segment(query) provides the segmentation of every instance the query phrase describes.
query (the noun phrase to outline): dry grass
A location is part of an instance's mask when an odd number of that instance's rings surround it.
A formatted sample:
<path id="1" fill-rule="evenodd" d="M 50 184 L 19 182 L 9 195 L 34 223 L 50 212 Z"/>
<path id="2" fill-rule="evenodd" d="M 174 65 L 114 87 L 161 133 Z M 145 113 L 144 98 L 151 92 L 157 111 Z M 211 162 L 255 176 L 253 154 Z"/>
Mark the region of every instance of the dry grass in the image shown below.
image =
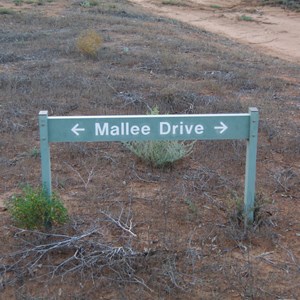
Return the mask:
<path id="1" fill-rule="evenodd" d="M 82 33 L 81 33 L 76 42 L 76 46 L 80 53 L 91 57 L 95 57 L 97 54 L 103 43 L 103 40 L 101 36 L 94 30 L 88 30 Z"/>

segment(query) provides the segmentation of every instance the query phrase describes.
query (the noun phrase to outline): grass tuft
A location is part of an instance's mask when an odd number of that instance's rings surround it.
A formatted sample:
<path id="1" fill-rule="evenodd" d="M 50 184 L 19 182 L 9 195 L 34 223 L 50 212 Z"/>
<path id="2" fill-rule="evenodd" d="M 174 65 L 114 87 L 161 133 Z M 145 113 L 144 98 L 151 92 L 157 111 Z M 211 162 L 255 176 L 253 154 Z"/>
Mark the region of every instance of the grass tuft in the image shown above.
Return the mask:
<path id="1" fill-rule="evenodd" d="M 210 5 L 211 8 L 216 9 L 221 9 L 223 8 L 219 5 Z"/>
<path id="2" fill-rule="evenodd" d="M 85 8 L 89 8 L 94 6 L 98 6 L 99 5 L 98 1 L 93 0 L 91 1 L 84 1 L 80 3 L 80 7 L 81 6 Z"/>
<path id="3" fill-rule="evenodd" d="M 270 209 L 270 201 L 265 195 L 261 193 L 257 193 L 255 196 L 254 211 L 253 210 L 254 216 L 254 221 L 253 226 L 256 227 L 263 225 L 270 225 L 270 218 L 272 217 L 272 213 Z M 228 203 L 229 219 L 231 223 L 237 226 L 244 226 L 245 219 L 244 204 L 244 199 L 233 194 L 233 198 L 229 199 Z"/>
<path id="4" fill-rule="evenodd" d="M 125 142 L 125 146 L 132 152 L 144 161 L 152 166 L 157 167 L 163 167 L 171 164 L 191 154 L 193 149 L 194 142 L 190 143 L 175 141 L 154 141 L 140 142 L 135 141 L 126 143 Z M 159 114 L 158 108 L 153 108 L 150 113 L 154 115 L 155 114 Z"/>
<path id="5" fill-rule="evenodd" d="M 81 53 L 87 56 L 94 57 L 96 56 L 99 49 L 101 48 L 103 41 L 102 37 L 94 30 L 87 30 L 80 34 L 79 38 L 77 40 L 76 46 L 80 53 Z"/>
<path id="6" fill-rule="evenodd" d="M 251 16 L 243 15 L 242 15 L 238 17 L 239 22 L 240 21 L 253 22 L 254 20 Z"/>

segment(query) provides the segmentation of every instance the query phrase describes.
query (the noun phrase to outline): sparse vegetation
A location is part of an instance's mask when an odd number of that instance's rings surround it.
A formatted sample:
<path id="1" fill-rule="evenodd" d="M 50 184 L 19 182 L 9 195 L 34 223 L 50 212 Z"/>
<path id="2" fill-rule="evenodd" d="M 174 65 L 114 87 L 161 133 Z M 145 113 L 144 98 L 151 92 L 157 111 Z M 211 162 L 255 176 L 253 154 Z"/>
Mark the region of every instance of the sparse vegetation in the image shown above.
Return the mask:
<path id="1" fill-rule="evenodd" d="M 285 8 L 287 8 L 297 10 L 299 11 L 300 9 L 300 4 L 298 0 L 261 0 L 262 3 L 266 5 L 279 5 Z"/>
<path id="2" fill-rule="evenodd" d="M 188 218 L 186 219 L 191 220 L 195 221 L 199 214 L 198 209 L 196 205 L 191 199 L 187 198 L 184 201 L 188 208 Z"/>
<path id="3" fill-rule="evenodd" d="M 39 5 L 44 5 L 46 3 L 51 3 L 55 0 L 15 0 L 13 1 L 16 6 L 21 6 L 23 4 L 32 4 L 37 5 L 41 6 Z"/>
<path id="4" fill-rule="evenodd" d="M 7 299 L 74 299 L 192 299 L 300 299 L 299 282 L 299 214 L 300 144 L 298 120 L 299 106 L 300 68 L 297 63 L 291 63 L 256 52 L 252 48 L 196 27 L 170 19 L 150 14 L 125 0 L 98 1 L 98 6 L 85 8 L 78 1 L 54 1 L 54 17 L 48 4 L 16 7 L 11 0 L 11 6 L 22 13 L 1 15 L 0 90 L 0 299 Z M 23 229 L 18 226 L 4 206 L 3 200 L 24 197 L 18 188 L 27 183 L 34 187 L 41 184 L 39 150 L 38 111 L 47 109 L 50 116 L 139 115 L 156 106 L 165 114 L 246 113 L 249 106 L 259 107 L 260 121 L 257 163 L 257 200 L 259 204 L 255 213 L 255 223 L 249 228 L 244 227 L 242 216 L 246 146 L 246 141 L 197 141 L 189 157 L 175 163 L 169 168 L 154 168 L 135 156 L 120 143 L 111 142 L 69 143 L 51 144 L 52 187 L 59 192 L 68 211 L 69 219 L 67 223 L 44 230 L 44 221 L 38 221 L 41 229 Z M 79 33 L 86 33 L 89 27 L 102 37 L 101 48 L 86 54 L 77 48 Z"/>
<path id="5" fill-rule="evenodd" d="M 263 225 L 268 225 L 272 224 L 271 218 L 272 216 L 271 208 L 272 206 L 269 200 L 265 195 L 261 193 L 257 193 L 255 197 L 254 212 L 254 225 L 255 227 Z M 239 197 L 233 192 L 227 203 L 228 206 L 227 209 L 229 216 L 228 216 L 231 223 L 238 228 L 238 227 L 244 230 L 250 229 L 246 226 L 245 222 L 244 205 L 244 201 L 243 197 Z"/>

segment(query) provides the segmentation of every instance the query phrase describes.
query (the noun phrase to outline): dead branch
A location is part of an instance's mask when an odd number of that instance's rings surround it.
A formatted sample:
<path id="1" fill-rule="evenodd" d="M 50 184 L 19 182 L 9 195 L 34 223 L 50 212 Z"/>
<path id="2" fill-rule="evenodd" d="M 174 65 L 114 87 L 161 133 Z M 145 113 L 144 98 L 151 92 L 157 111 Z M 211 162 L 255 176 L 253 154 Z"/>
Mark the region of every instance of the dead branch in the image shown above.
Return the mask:
<path id="1" fill-rule="evenodd" d="M 124 210 L 122 207 L 121 212 L 118 218 L 113 217 L 109 214 L 101 210 L 99 211 L 104 215 L 118 227 L 124 231 L 135 237 L 137 237 L 137 235 L 133 232 L 132 231 L 133 226 L 132 222 L 132 218 L 128 221 L 125 223 L 121 221 L 121 219 L 123 215 Z M 129 225 L 128 223 L 129 221 Z"/>
<path id="2" fill-rule="evenodd" d="M 94 165 L 90 171 L 87 170 L 88 174 L 87 178 L 85 180 L 83 177 L 76 169 L 69 164 L 65 162 L 65 163 L 71 170 L 75 172 L 83 183 L 84 184 L 84 188 L 86 191 L 88 186 L 95 174 L 94 172 L 95 168 L 95 167 Z"/>
<path id="3" fill-rule="evenodd" d="M 21 241 L 24 241 L 24 234 L 31 237 L 34 236 L 33 241 L 25 243 L 25 247 L 21 250 L 0 257 L 0 279 L 7 284 L 15 284 L 17 277 L 33 276 L 47 278 L 52 278 L 57 275 L 63 277 L 72 273 L 85 271 L 92 276 L 95 269 L 97 274 L 103 270 L 110 270 L 117 277 L 126 278 L 132 282 L 139 283 L 146 288 L 145 283 L 134 275 L 135 271 L 132 265 L 135 258 L 143 256 L 143 253 L 138 252 L 127 246 L 117 246 L 105 240 L 100 226 L 94 226 L 79 234 L 71 236 L 19 229 L 15 236 L 17 238 L 22 236 Z M 131 232 L 130 227 L 111 217 L 111 219 L 127 232 Z M 151 290 L 148 286 L 147 289 Z"/>

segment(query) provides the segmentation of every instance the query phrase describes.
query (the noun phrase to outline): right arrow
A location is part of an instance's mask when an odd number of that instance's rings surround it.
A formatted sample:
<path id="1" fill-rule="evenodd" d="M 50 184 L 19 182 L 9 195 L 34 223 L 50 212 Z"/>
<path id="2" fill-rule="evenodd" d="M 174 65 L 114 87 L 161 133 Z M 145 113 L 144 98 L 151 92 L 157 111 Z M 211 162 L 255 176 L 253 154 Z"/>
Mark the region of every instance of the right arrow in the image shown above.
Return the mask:
<path id="1" fill-rule="evenodd" d="M 222 126 L 215 126 L 214 129 L 219 130 L 221 131 L 219 133 L 221 134 L 225 132 L 228 128 L 223 122 L 220 122 L 220 125 Z"/>

